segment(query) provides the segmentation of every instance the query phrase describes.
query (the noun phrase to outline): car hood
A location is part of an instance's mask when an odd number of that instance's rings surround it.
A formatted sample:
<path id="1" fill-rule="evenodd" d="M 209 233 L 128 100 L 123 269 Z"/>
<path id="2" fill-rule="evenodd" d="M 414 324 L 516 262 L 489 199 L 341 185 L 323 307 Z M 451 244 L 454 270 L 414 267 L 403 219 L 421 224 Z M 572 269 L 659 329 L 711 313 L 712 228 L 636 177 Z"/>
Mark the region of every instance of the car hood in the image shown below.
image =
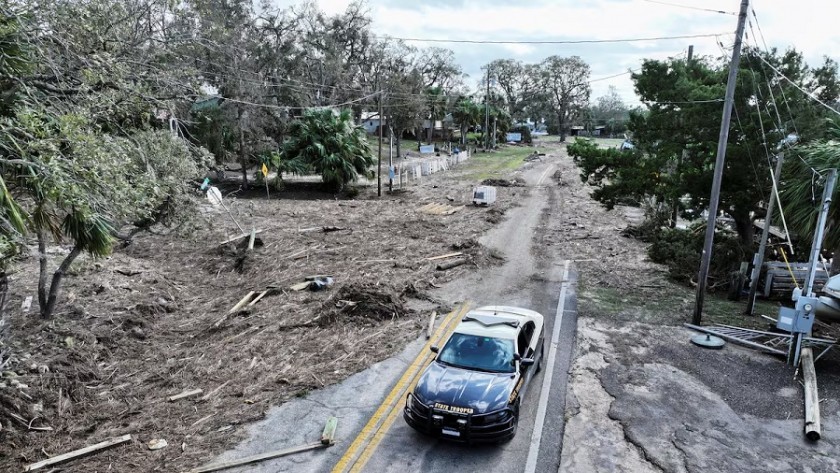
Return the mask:
<path id="1" fill-rule="evenodd" d="M 415 393 L 429 404 L 440 403 L 453 407 L 472 408 L 475 414 L 479 414 L 497 410 L 506 406 L 516 380 L 512 373 L 490 373 L 463 369 L 444 365 L 435 361 L 424 372 L 415 389 Z"/>

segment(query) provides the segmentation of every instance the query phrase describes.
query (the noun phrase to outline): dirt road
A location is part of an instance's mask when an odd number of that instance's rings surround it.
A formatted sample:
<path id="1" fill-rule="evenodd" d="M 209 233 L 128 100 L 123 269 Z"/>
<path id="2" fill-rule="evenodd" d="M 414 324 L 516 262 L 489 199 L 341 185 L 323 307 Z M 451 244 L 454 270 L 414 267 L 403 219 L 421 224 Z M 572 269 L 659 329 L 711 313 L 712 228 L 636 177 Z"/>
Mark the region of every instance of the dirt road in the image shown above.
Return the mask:
<path id="1" fill-rule="evenodd" d="M 472 306 L 501 303 L 531 308 L 546 315 L 547 366 L 534 381 L 534 387 L 526 395 L 517 436 L 506 445 L 470 448 L 429 438 L 414 432 L 399 417 L 391 426 L 378 429 L 373 436 L 378 444 L 367 448 L 368 442 L 347 457 L 347 450 L 382 401 L 410 362 L 423 347 L 422 341 L 412 343 L 401 355 L 377 364 L 339 384 L 290 402 L 270 412 L 266 420 L 251 428 L 251 438 L 232 451 L 224 454 L 220 460 L 248 455 L 285 445 L 304 443 L 318 436 L 321 422 L 329 415 L 339 416 L 339 440 L 333 448 L 249 467 L 246 471 L 269 472 L 283 471 L 312 472 L 331 471 L 336 464 L 350 471 L 401 472 L 425 471 L 517 471 L 556 472 L 560 461 L 567 375 L 576 324 L 575 316 L 574 265 L 563 260 L 549 258 L 539 244 L 552 216 L 563 210 L 556 196 L 557 185 L 553 177 L 559 157 L 548 157 L 545 161 L 529 164 L 517 175 L 527 183 L 518 194 L 518 205 L 511 209 L 502 223 L 479 239 L 481 244 L 504 256 L 504 264 L 468 274 L 432 293 L 435 297 L 455 304 L 470 300 Z M 403 401 L 401 397 L 393 402 L 401 408 Z M 554 335 L 555 349 L 549 349 Z M 559 300 L 563 283 L 563 301 Z"/>

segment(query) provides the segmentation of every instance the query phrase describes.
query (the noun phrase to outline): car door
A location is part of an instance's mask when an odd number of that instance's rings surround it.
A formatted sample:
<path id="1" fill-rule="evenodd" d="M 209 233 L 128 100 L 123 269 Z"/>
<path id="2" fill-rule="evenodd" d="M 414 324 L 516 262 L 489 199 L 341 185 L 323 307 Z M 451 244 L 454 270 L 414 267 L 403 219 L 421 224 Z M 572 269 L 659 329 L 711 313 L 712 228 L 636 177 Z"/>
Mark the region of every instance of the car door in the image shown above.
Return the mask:
<path id="1" fill-rule="evenodd" d="M 517 338 L 517 345 L 518 353 L 521 358 L 534 358 L 536 355 L 531 347 L 531 340 L 535 333 L 535 325 L 533 321 L 528 321 L 521 329 Z M 524 396 L 530 384 L 530 382 L 536 370 L 536 365 L 524 366 L 518 363 L 521 377 L 523 381 L 520 390 L 520 396 Z"/>

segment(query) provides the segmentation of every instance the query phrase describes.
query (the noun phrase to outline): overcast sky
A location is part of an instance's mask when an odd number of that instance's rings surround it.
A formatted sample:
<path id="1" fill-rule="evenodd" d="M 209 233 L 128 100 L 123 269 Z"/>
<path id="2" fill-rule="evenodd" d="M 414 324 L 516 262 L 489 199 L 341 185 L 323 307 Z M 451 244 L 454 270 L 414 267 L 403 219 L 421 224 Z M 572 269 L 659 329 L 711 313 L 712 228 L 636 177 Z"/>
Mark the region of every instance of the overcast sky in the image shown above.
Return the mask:
<path id="1" fill-rule="evenodd" d="M 569 56 L 578 55 L 592 67 L 592 80 L 617 74 L 638 67 L 645 58 L 663 59 L 685 53 L 689 44 L 695 45 L 695 55 L 722 55 L 718 41 L 731 48 L 738 16 L 689 9 L 641 0 L 367 0 L 375 33 L 394 37 L 475 40 L 547 41 L 640 38 L 721 33 L 720 37 L 601 44 L 535 45 L 466 44 L 410 42 L 418 46 L 438 46 L 452 49 L 468 78 L 467 83 L 474 88 L 481 76 L 481 66 L 494 59 L 513 58 L 527 63 L 538 62 L 551 55 Z M 840 35 L 835 33 L 840 6 L 832 6 L 835 0 L 752 0 L 751 4 L 755 10 L 767 44 L 782 49 L 792 46 L 803 52 L 808 63 L 816 66 L 825 54 L 840 61 Z M 629 76 L 625 75 L 592 83 L 593 98 L 605 94 L 609 85 L 615 85 L 626 103 L 637 104 Z M 665 2 L 737 13 L 740 0 L 661 0 Z M 328 13 L 342 12 L 349 0 L 317 0 L 320 7 Z M 758 34 L 754 19 L 752 28 Z"/>

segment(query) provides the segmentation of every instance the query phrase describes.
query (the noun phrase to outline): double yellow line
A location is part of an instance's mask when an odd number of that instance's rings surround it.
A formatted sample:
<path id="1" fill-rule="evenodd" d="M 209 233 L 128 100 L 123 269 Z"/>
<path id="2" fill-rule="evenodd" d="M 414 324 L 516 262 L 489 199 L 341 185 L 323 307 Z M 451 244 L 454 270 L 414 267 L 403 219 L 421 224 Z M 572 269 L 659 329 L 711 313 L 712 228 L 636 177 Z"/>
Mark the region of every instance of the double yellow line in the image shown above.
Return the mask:
<path id="1" fill-rule="evenodd" d="M 406 393 L 411 391 L 418 380 L 423 369 L 431 360 L 434 356 L 429 349 L 432 345 L 439 345 L 448 338 L 471 307 L 469 302 L 464 302 L 460 307 L 450 312 L 404 373 L 365 426 L 361 430 L 348 449 L 333 469 L 331 473 L 359 473 L 369 460 L 394 422 L 402 412 Z"/>

